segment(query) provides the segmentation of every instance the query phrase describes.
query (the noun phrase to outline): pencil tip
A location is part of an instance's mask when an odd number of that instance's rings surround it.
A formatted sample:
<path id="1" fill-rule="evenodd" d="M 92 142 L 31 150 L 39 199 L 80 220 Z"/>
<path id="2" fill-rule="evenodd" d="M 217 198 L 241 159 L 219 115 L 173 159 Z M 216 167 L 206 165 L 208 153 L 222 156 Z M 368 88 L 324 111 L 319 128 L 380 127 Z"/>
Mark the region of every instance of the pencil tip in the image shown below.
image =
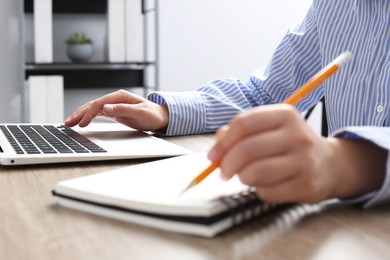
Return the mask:
<path id="1" fill-rule="evenodd" d="M 179 195 L 182 195 L 183 194 L 195 185 L 196 184 L 192 181 Z"/>

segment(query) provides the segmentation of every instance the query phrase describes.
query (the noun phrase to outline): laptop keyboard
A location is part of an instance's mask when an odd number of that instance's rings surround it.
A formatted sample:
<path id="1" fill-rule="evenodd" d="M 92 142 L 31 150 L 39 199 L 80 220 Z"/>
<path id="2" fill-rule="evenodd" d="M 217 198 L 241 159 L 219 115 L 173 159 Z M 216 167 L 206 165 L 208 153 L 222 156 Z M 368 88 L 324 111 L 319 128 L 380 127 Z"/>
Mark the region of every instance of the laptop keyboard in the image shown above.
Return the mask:
<path id="1" fill-rule="evenodd" d="M 17 154 L 52 154 L 59 153 L 63 154 L 72 153 L 99 153 L 106 152 L 105 150 L 87 138 L 68 127 L 64 126 L 42 125 L 1 125 L 0 128 Z"/>

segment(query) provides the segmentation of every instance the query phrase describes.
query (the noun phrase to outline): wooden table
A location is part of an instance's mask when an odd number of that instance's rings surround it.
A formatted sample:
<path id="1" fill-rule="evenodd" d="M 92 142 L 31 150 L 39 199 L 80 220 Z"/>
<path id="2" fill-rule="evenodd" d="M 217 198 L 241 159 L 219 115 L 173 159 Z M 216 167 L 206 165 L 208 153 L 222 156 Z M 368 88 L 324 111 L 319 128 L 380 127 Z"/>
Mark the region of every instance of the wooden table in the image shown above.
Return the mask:
<path id="1" fill-rule="evenodd" d="M 212 239 L 203 238 L 166 232 L 72 210 L 58 206 L 56 198 L 51 195 L 51 190 L 58 181 L 73 177 L 85 175 L 147 161 L 148 160 L 103 162 L 0 168 L 0 259 L 122 259 L 183 259 L 187 260 L 208 259 L 346 259 L 388 259 L 390 255 L 390 207 L 383 207 L 367 210 L 338 204 L 326 205 L 303 205 L 286 209 L 279 213 L 271 214 L 257 221 L 245 225 Z M 207 150 L 213 139 L 212 135 L 167 138 L 166 139 L 197 152 Z"/>

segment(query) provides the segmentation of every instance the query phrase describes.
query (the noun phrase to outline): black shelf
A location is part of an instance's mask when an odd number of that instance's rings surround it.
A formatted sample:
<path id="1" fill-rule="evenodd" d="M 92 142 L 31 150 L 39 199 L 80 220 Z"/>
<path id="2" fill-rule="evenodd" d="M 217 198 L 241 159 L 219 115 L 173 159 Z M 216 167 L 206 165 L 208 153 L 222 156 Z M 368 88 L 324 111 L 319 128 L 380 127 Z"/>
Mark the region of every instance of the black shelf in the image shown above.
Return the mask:
<path id="1" fill-rule="evenodd" d="M 31 71 L 38 70 L 36 71 L 53 70 L 53 69 L 60 70 L 72 70 L 76 69 L 81 70 L 121 70 L 142 69 L 146 66 L 155 65 L 155 62 L 134 62 L 118 63 L 98 62 L 78 63 L 64 62 L 42 63 L 38 63 L 30 62 L 25 64 L 25 69 Z"/>
<path id="2" fill-rule="evenodd" d="M 143 62 L 144 63 L 135 62 L 133 63 L 88 63 L 84 64 L 66 63 L 53 63 L 47 64 L 27 63 L 25 66 L 25 74 L 26 80 L 29 76 L 38 75 L 62 75 L 64 78 L 64 88 L 68 89 L 85 88 L 119 88 L 144 87 L 144 67 L 153 63 Z"/>
<path id="3" fill-rule="evenodd" d="M 105 14 L 107 11 L 107 0 L 53 0 L 53 13 L 62 14 Z M 33 13 L 33 0 L 24 0 L 24 13 Z"/>

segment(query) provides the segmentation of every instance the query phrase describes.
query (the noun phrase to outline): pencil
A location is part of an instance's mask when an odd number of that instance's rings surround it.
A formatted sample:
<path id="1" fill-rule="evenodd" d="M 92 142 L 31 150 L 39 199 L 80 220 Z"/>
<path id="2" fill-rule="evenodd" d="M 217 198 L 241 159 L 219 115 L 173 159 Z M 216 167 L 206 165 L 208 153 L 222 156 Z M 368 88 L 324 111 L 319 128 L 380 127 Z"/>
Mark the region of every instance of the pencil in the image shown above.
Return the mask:
<path id="1" fill-rule="evenodd" d="M 352 52 L 344 52 L 324 68 L 316 74 L 305 84 L 299 89 L 286 99 L 282 103 L 293 105 L 296 105 L 299 101 L 317 88 L 324 81 L 330 77 L 343 66 L 351 60 L 352 56 Z M 219 167 L 219 162 L 212 162 L 208 167 L 193 179 L 190 183 L 182 192 L 183 193 L 202 182 L 206 177 Z"/>

